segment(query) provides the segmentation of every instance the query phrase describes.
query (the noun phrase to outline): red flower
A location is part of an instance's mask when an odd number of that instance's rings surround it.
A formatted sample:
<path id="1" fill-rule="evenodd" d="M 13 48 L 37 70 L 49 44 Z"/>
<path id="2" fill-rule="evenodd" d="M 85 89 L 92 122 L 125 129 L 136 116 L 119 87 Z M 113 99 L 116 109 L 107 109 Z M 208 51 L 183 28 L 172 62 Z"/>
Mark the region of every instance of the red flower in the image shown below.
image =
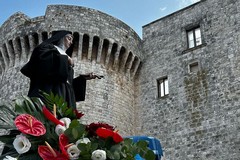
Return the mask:
<path id="1" fill-rule="evenodd" d="M 82 112 L 78 112 L 78 110 L 76 109 L 74 109 L 74 113 L 75 113 L 77 118 L 80 119 L 84 114 Z"/>
<path id="2" fill-rule="evenodd" d="M 35 136 L 40 136 L 45 134 L 46 133 L 46 129 L 44 125 L 38 120 L 32 116 L 28 114 L 22 114 L 18 116 L 17 116 L 15 120 L 15 124 L 19 131 L 23 132 L 21 133 L 29 134 Z"/>
<path id="3" fill-rule="evenodd" d="M 113 137 L 113 133 L 115 133 L 113 131 L 103 128 L 98 128 L 96 131 L 96 133 L 99 137 L 104 138 Z"/>
<path id="4" fill-rule="evenodd" d="M 112 137 L 115 143 L 119 143 L 119 142 L 123 141 L 123 139 L 118 133 L 108 129 L 102 128 L 98 128 L 96 131 L 96 133 L 99 137 L 104 138 Z"/>
<path id="5" fill-rule="evenodd" d="M 87 126 L 86 130 L 87 130 L 90 136 L 96 136 L 96 130 L 99 128 L 103 128 L 108 129 L 112 131 L 114 130 L 114 127 L 108 124 L 104 123 L 91 123 L 91 124 Z"/>
<path id="6" fill-rule="evenodd" d="M 62 133 L 59 137 L 59 147 L 63 154 L 64 155 L 67 157 L 69 157 L 67 151 L 66 150 L 67 148 L 66 147 L 69 143 L 68 137 L 63 134 Z"/>
<path id="7" fill-rule="evenodd" d="M 55 124 L 58 125 L 59 124 L 63 126 L 64 126 L 64 123 L 58 120 L 46 107 L 46 105 L 45 107 L 44 105 L 42 109 L 43 113 L 47 119 L 51 121 Z"/>
<path id="8" fill-rule="evenodd" d="M 119 143 L 123 141 L 123 138 L 116 132 L 114 132 L 113 139 L 116 143 Z"/>
<path id="9" fill-rule="evenodd" d="M 56 150 L 51 148 L 51 150 L 48 146 L 44 146 L 42 145 L 38 147 L 38 153 L 43 160 L 68 160 L 68 158 L 67 157 Z"/>

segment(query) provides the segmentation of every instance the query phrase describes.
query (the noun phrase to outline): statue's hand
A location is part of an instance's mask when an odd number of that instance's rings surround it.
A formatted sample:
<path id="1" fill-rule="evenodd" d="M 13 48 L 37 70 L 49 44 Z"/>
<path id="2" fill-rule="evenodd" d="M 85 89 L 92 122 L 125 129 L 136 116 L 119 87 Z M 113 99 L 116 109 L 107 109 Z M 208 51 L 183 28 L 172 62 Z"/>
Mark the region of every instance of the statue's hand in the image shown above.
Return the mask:
<path id="1" fill-rule="evenodd" d="M 104 76 L 95 74 L 92 72 L 87 74 L 81 75 L 79 76 L 83 76 L 86 80 L 96 79 L 96 78 L 100 79 L 104 78 Z"/>

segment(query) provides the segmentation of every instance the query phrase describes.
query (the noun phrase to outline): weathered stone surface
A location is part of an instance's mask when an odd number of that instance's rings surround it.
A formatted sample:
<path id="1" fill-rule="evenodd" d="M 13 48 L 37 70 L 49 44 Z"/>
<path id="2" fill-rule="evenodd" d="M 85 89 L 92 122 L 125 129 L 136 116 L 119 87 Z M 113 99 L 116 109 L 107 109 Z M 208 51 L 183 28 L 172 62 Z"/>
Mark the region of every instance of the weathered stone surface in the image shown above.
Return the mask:
<path id="1" fill-rule="evenodd" d="M 203 0 L 202 1 L 143 26 L 143 39 L 141 40 L 133 30 L 124 23 L 106 14 L 92 9 L 76 6 L 54 5 L 47 8 L 46 15 L 32 19 L 21 13 L 17 13 L 10 17 L 0 28 L 0 71 L 1 75 L 0 88 L 0 103 L 13 100 L 21 95 L 27 93 L 29 80 L 18 72 L 29 57 L 34 47 L 49 36 L 51 31 L 61 29 L 67 29 L 74 32 L 75 42 L 73 57 L 76 63 L 75 70 L 75 75 L 88 72 L 94 72 L 104 75 L 106 79 L 88 81 L 86 101 L 78 104 L 79 109 L 85 113 L 84 123 L 103 121 L 117 126 L 122 135 L 147 135 L 156 137 L 160 139 L 164 150 L 166 159 L 193 160 L 226 160 L 231 159 L 236 160 L 240 159 L 240 126 L 240 102 L 239 98 L 240 92 L 240 69 L 239 65 L 240 59 L 239 49 L 240 39 L 240 0 Z M 193 49 L 187 49 L 187 39 L 186 30 L 196 26 L 200 26 L 203 44 Z M 157 86 L 157 79 L 168 76 L 169 88 L 169 95 L 158 99 Z M 189 65 L 197 61 L 199 65 L 199 71 L 195 73 L 189 73 Z"/>
<path id="2" fill-rule="evenodd" d="M 146 55 L 139 77 L 139 99 L 138 104 L 141 109 L 139 112 L 141 123 L 140 125 L 141 133 L 151 135 L 158 137 L 161 141 L 165 151 L 166 159 L 197 160 L 197 159 L 222 160 L 232 159 L 236 160 L 240 158 L 239 146 L 240 137 L 239 110 L 240 112 L 239 89 L 239 61 L 240 57 L 239 46 L 239 41 L 240 13 L 239 11 L 240 1 L 234 0 L 206 0 L 195 4 L 186 8 L 149 24 L 143 27 L 143 48 Z M 187 50 L 187 39 L 186 30 L 196 26 L 199 25 L 202 33 L 203 45 L 191 50 Z M 166 76 L 169 78 L 169 96 L 157 99 L 157 86 L 156 79 L 160 78 Z M 200 64 L 200 70 L 196 73 L 189 73 L 189 64 L 196 61 Z"/>
<path id="3" fill-rule="evenodd" d="M 27 61 L 30 56 L 33 49 L 45 39 L 49 37 L 51 31 L 63 29 L 73 31 L 75 43 L 73 57 L 75 61 L 75 75 L 93 72 L 104 76 L 104 79 L 87 81 L 87 90 L 86 101 L 78 104 L 79 108 L 86 114 L 83 121 L 92 122 L 103 121 L 117 126 L 117 127 L 123 135 L 131 135 L 135 134 L 134 126 L 135 122 L 134 111 L 135 113 L 134 102 L 135 97 L 134 88 L 134 83 L 135 75 L 140 65 L 140 62 L 143 57 L 141 50 L 141 40 L 135 32 L 131 28 L 121 21 L 111 16 L 96 10 L 77 6 L 57 5 L 47 6 L 47 8 L 45 16 L 38 17 L 31 19 L 21 13 L 17 13 L 10 17 L 0 28 L 0 42 L 1 46 L 0 55 L 0 66 L 1 80 L 0 82 L 1 102 L 11 101 L 22 95 L 26 95 L 28 90 L 29 83 L 29 79 L 25 77 L 20 73 L 20 69 Z"/>

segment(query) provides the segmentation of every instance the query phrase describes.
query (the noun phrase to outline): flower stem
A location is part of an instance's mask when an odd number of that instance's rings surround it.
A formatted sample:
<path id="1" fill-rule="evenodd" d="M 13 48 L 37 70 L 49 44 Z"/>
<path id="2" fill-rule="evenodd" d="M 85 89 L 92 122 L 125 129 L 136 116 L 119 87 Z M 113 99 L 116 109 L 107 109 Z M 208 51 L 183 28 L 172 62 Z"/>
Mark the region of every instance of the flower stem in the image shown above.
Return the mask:
<path id="1" fill-rule="evenodd" d="M 50 144 L 45 141 L 45 143 L 49 149 L 51 153 L 52 153 L 54 157 L 57 157 L 57 154 L 56 153 L 50 145 Z"/>

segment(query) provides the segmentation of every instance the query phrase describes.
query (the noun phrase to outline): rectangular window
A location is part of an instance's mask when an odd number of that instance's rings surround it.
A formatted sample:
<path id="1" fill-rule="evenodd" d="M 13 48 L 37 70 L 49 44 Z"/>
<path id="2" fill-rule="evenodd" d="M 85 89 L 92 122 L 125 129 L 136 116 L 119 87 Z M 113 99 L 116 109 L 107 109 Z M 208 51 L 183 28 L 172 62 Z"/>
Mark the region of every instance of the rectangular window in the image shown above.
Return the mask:
<path id="1" fill-rule="evenodd" d="M 195 73 L 199 71 L 199 67 L 198 62 L 195 62 L 189 65 L 189 72 L 191 73 Z"/>
<path id="2" fill-rule="evenodd" d="M 161 78 L 157 80 L 158 90 L 158 97 L 163 97 L 169 94 L 168 79 L 167 77 L 163 77 L 165 78 Z"/>
<path id="3" fill-rule="evenodd" d="M 202 44 L 202 40 L 201 35 L 200 27 L 198 27 L 187 31 L 188 43 L 188 48 L 192 48 L 198 46 Z"/>

